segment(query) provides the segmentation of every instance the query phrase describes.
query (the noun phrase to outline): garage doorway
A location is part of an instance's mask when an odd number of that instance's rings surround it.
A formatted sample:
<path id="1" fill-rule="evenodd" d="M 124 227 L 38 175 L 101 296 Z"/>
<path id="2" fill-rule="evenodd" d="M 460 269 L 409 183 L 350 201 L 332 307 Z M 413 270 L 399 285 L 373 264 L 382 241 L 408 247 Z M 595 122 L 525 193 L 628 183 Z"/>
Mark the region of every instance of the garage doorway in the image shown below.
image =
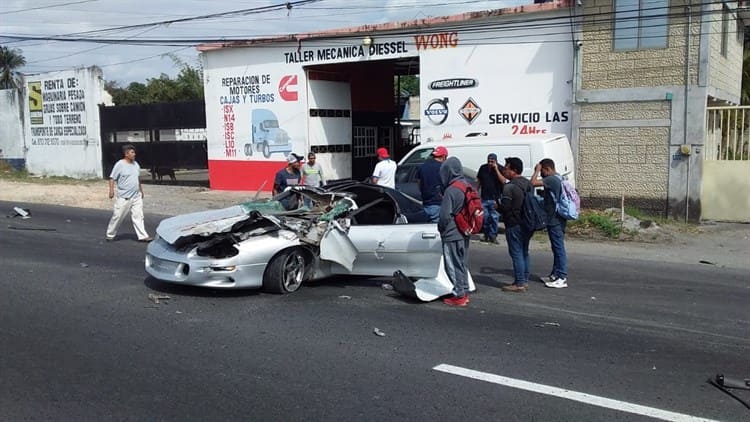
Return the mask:
<path id="1" fill-rule="evenodd" d="M 414 145 L 414 141 L 409 135 L 414 132 L 415 121 L 410 121 L 402 127 L 405 106 L 409 101 L 409 95 L 397 91 L 398 82 L 402 76 L 417 76 L 419 72 L 419 57 L 394 60 L 372 61 L 357 63 L 347 63 L 313 66 L 307 67 L 308 83 L 312 85 L 319 85 L 315 80 L 333 80 L 348 85 L 350 105 L 350 124 L 346 144 L 339 147 L 348 153 L 348 160 L 331 156 L 331 167 L 347 167 L 350 171 L 347 177 L 361 181 L 369 177 L 377 161 L 376 152 L 377 148 L 386 147 L 394 160 L 400 160 Z M 310 145 L 331 144 L 330 136 L 337 137 L 345 132 L 343 127 L 325 131 L 326 140 L 321 138 L 322 132 L 317 128 L 318 124 L 310 122 Z M 309 108 L 321 106 L 320 95 L 315 100 L 309 99 Z M 340 170 L 338 174 L 345 178 L 345 172 Z M 348 110 L 340 110 L 340 114 L 345 115 Z M 345 89 L 340 89 L 340 94 L 345 95 Z M 340 104 L 340 99 L 335 101 Z"/>

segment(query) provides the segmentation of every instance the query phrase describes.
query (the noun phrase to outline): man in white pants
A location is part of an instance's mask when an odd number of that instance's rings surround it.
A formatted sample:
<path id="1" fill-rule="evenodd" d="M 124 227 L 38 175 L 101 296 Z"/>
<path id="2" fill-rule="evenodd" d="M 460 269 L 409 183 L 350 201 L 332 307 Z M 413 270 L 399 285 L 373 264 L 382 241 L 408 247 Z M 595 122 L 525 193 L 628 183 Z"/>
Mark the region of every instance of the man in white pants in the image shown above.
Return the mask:
<path id="1" fill-rule="evenodd" d="M 148 242 L 152 240 L 146 231 L 144 224 L 143 205 L 143 190 L 139 179 L 140 173 L 140 166 L 135 160 L 136 153 L 133 145 L 126 145 L 122 147 L 124 157 L 115 164 L 110 175 L 109 184 L 109 199 L 115 197 L 115 183 L 116 185 L 116 198 L 114 204 L 113 215 L 109 223 L 106 234 L 106 241 L 114 240 L 120 225 L 130 210 L 132 221 L 138 240 L 142 242 Z"/>

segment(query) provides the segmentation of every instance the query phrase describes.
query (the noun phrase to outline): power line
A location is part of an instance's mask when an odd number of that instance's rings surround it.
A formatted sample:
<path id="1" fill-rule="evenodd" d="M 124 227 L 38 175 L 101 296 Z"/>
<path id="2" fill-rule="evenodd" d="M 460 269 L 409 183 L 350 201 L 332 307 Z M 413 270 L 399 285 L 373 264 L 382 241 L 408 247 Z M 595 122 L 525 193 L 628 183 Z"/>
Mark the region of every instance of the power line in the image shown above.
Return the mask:
<path id="1" fill-rule="evenodd" d="M 155 38 L 151 39 L 113 38 L 88 37 L 9 35 L 0 36 L 25 41 L 40 41 L 89 42 L 93 43 L 135 45 L 170 46 L 193 45 L 203 43 L 226 43 L 248 41 L 248 37 L 196 38 Z M 567 28 L 572 27 L 568 17 L 557 16 L 528 19 L 520 19 L 501 22 L 488 22 L 484 23 L 470 22 L 463 22 L 452 25 L 442 25 L 438 28 L 442 31 L 461 31 L 468 34 L 476 33 L 501 32 L 508 32 L 521 30 Z M 698 17 L 723 13 L 719 10 L 684 12 L 669 12 L 670 7 L 656 7 L 627 10 L 631 11 L 650 11 L 667 10 L 667 13 L 649 15 L 647 18 L 637 16 L 626 18 L 617 18 L 614 12 L 601 12 L 577 15 L 576 19 L 580 21 L 591 18 L 601 18 L 596 20 L 596 24 L 607 24 L 617 22 L 624 22 L 653 21 L 665 19 L 667 23 L 650 25 L 639 25 L 643 27 L 668 27 L 672 24 L 668 20 L 689 16 Z M 337 39 L 350 38 L 357 35 L 349 33 L 339 35 L 335 34 L 307 39 L 304 41 L 308 44 L 315 42 L 326 42 L 335 43 Z M 417 26 L 394 31 L 383 31 L 383 36 L 391 36 L 419 34 L 425 28 Z M 529 37 L 524 35 L 502 35 L 486 39 L 495 39 L 522 37 Z M 543 35 L 568 34 L 570 30 L 558 33 L 546 33 Z M 597 30 L 585 29 L 580 32 L 600 32 Z M 425 29 L 432 30 L 433 26 Z"/>
<path id="2" fill-rule="evenodd" d="M 70 34 L 71 35 L 80 35 L 97 33 L 128 29 L 134 29 L 155 26 L 159 26 L 210 19 L 229 16 L 256 14 L 286 9 L 291 11 L 293 7 L 317 2 L 322 0 L 299 0 L 295 1 L 278 4 L 230 11 L 196 16 L 139 24 L 121 26 L 98 30 L 87 31 Z"/>
<path id="3" fill-rule="evenodd" d="M 13 10 L 13 11 L 0 12 L 0 15 L 4 15 L 17 13 L 36 10 L 52 8 L 75 4 L 94 2 L 100 0 L 83 0 L 79 1 L 71 2 L 49 5 L 30 8 Z"/>

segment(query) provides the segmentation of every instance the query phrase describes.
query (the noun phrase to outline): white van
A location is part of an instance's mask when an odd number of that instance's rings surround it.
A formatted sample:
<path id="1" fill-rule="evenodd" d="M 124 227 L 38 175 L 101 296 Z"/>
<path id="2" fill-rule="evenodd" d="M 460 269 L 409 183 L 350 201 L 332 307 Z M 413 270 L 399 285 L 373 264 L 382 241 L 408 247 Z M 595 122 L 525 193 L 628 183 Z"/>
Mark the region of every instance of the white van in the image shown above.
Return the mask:
<path id="1" fill-rule="evenodd" d="M 423 144 L 416 146 L 405 156 L 399 161 L 396 178 L 396 188 L 416 198 L 421 198 L 417 181 L 417 170 L 422 163 L 428 159 L 436 146 L 445 146 L 448 150 L 448 155 L 458 157 L 464 168 L 464 173 L 470 178 L 475 175 L 481 165 L 486 163 L 488 153 L 495 153 L 498 158 L 498 163 L 502 165 L 506 157 L 518 157 L 523 161 L 524 167 L 523 176 L 529 178 L 533 173 L 534 166 L 546 157 L 554 161 L 557 172 L 575 186 L 575 166 L 572 151 L 566 135 L 560 134 L 533 135 L 497 137 L 486 136 L 482 135 Z"/>

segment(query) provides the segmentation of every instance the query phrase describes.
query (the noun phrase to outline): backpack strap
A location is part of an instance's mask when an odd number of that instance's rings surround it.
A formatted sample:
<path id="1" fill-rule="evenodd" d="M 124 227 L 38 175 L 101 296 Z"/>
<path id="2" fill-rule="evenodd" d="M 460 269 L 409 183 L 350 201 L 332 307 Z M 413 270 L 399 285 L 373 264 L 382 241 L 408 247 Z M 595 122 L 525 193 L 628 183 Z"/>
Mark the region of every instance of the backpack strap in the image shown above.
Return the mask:
<path id="1" fill-rule="evenodd" d="M 464 194 L 465 194 L 468 188 L 468 185 L 462 181 L 461 180 L 457 180 L 451 183 L 450 182 L 450 186 L 454 186 L 461 190 Z"/>
<path id="2" fill-rule="evenodd" d="M 451 182 L 449 186 L 453 186 L 457 188 L 461 191 L 464 196 L 463 201 L 461 206 L 456 213 L 456 214 L 451 213 L 451 214 L 454 218 L 458 213 L 460 213 L 463 208 L 467 206 L 466 194 L 469 188 L 467 184 L 460 180 L 456 180 L 456 181 Z"/>

